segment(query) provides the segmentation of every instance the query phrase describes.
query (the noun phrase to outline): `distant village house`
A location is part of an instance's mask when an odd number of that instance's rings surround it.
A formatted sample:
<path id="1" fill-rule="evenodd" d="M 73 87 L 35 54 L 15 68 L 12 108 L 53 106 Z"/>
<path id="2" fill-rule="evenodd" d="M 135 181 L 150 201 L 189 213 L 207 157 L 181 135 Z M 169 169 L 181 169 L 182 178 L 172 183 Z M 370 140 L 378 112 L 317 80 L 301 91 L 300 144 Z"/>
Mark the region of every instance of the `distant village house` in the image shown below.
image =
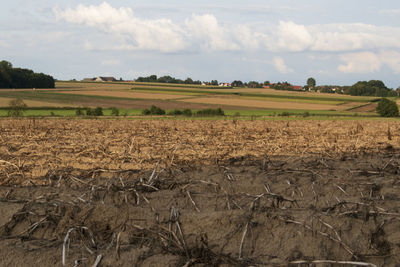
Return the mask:
<path id="1" fill-rule="evenodd" d="M 100 76 L 96 78 L 84 78 L 83 81 L 88 81 L 103 82 L 109 82 L 118 81 L 113 77 L 104 77 Z"/>

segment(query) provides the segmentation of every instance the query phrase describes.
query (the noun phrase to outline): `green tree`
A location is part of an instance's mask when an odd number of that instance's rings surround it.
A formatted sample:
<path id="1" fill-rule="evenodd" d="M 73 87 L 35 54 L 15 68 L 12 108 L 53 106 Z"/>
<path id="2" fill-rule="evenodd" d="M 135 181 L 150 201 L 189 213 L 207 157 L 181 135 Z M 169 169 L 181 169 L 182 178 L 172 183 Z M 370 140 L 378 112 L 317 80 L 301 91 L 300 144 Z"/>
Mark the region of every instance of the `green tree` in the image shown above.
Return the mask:
<path id="1" fill-rule="evenodd" d="M 9 102 L 8 116 L 15 117 L 17 117 L 22 116 L 25 111 L 27 107 L 27 106 L 22 99 L 18 98 L 19 99 L 14 99 Z"/>
<path id="2" fill-rule="evenodd" d="M 84 114 L 83 109 L 79 107 L 80 108 L 77 108 L 75 112 L 76 116 L 83 116 Z"/>
<path id="3" fill-rule="evenodd" d="M 391 89 L 387 88 L 383 82 L 379 80 L 371 80 L 369 81 L 360 81 L 350 87 L 349 87 L 345 89 L 345 93 L 348 94 L 355 96 L 369 96 L 388 97 L 395 96 L 397 95 L 395 91 Z"/>
<path id="4" fill-rule="evenodd" d="M 395 101 L 392 101 L 386 98 L 382 98 L 379 102 L 377 107 L 376 109 L 380 116 L 385 117 L 395 117 L 399 116 L 399 112 L 398 107 Z"/>
<path id="5" fill-rule="evenodd" d="M 111 110 L 111 115 L 114 116 L 119 116 L 119 111 L 116 107 L 112 107 Z"/>
<path id="6" fill-rule="evenodd" d="M 212 80 L 210 84 L 214 86 L 217 86 L 218 85 L 218 81 L 216 80 Z"/>
<path id="7" fill-rule="evenodd" d="M 316 80 L 313 78 L 311 77 L 307 79 L 307 84 L 308 88 L 312 89 L 313 88 L 316 86 Z"/>
<path id="8" fill-rule="evenodd" d="M 183 82 L 186 84 L 193 84 L 193 80 L 189 77 Z"/>
<path id="9" fill-rule="evenodd" d="M 102 107 L 96 107 L 94 110 L 94 114 L 92 115 L 99 116 L 103 116 L 103 111 Z"/>

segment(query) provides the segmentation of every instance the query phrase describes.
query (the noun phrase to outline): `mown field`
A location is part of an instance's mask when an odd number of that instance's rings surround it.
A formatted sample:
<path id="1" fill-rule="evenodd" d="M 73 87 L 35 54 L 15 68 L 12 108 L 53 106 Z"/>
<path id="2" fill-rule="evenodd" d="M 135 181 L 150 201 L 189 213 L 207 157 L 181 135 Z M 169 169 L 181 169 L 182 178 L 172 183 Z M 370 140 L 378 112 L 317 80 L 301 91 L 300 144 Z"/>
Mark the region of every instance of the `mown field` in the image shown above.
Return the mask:
<path id="1" fill-rule="evenodd" d="M 53 111 L 49 108 L 75 107 L 98 107 L 109 108 L 114 107 L 125 110 L 124 115 L 133 116 L 139 115 L 137 111 L 155 105 L 167 110 L 180 109 L 189 109 L 196 110 L 222 107 L 227 115 L 269 116 L 269 115 L 287 113 L 300 115 L 304 113 L 315 116 L 352 116 L 357 115 L 365 117 L 377 117 L 375 112 L 377 97 L 357 97 L 335 94 L 328 94 L 309 92 L 299 92 L 279 91 L 268 89 L 234 88 L 207 86 L 148 83 L 128 83 L 122 82 L 106 83 L 84 82 L 56 82 L 56 89 L 48 90 L 0 90 L 0 107 L 6 107 L 10 99 L 21 98 L 27 103 L 28 107 L 35 108 L 50 107 L 41 115 L 37 108 L 34 112 L 27 112 L 26 115 L 38 115 L 47 116 L 52 113 L 61 116 L 68 116 L 72 114 L 67 110 L 63 113 Z M 0 111 L 1 116 L 5 113 Z"/>
<path id="2" fill-rule="evenodd" d="M 39 119 L 31 118 L 9 119 L 2 118 L 0 123 L 0 259 L 3 266 L 26 266 L 34 262 L 42 266 L 308 266 L 397 266 L 400 262 L 400 182 L 400 123 L 393 121 L 259 121 L 101 120 Z"/>

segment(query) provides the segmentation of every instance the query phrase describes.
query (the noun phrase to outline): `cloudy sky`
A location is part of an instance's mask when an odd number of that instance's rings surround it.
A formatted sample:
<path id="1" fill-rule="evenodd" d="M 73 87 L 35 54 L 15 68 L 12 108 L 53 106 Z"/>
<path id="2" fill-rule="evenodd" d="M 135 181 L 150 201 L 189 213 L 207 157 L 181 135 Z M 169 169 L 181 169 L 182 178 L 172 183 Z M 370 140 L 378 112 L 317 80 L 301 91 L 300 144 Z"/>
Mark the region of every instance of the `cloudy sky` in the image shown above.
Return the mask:
<path id="1" fill-rule="evenodd" d="M 308 77 L 314 77 L 318 84 L 352 84 L 360 80 L 381 79 L 391 88 L 400 87 L 400 0 L 246 0 L 221 0 L 217 1 L 171 0 L 108 0 L 104 1 L 90 0 L 72 0 L 68 1 L 54 0 L 15 0 L 3 2 L 0 11 L 0 58 L 12 62 L 14 66 L 30 68 L 36 71 L 52 74 L 57 79 L 78 79 L 103 75 L 132 79 L 149 74 L 169 75 L 184 79 L 188 77 L 201 80 L 231 81 L 238 79 L 245 81 L 253 80 L 288 81 L 294 84 L 304 85 Z"/>

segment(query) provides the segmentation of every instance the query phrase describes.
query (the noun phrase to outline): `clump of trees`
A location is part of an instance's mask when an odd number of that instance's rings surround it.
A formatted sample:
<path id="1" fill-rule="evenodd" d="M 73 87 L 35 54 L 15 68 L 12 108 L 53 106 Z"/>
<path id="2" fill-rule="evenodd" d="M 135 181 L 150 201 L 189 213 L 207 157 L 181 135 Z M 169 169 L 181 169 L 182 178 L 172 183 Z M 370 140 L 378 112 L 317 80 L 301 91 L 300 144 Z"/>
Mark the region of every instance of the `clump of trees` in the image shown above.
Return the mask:
<path id="1" fill-rule="evenodd" d="M 177 116 L 183 115 L 184 116 L 188 117 L 195 116 L 200 117 L 219 116 L 223 116 L 225 115 L 224 111 L 221 108 L 213 109 L 208 108 L 210 109 L 205 109 L 199 110 L 196 112 L 191 111 L 193 110 L 188 109 L 178 110 L 180 109 L 175 109 L 168 112 L 168 115 Z M 165 115 L 166 111 L 158 107 L 153 105 L 150 109 L 144 109 L 142 112 L 143 115 Z"/>
<path id="2" fill-rule="evenodd" d="M 396 102 L 394 101 L 392 101 L 386 98 L 382 98 L 379 102 L 377 107 L 376 109 L 378 113 L 380 116 L 385 117 L 395 117 L 399 116 L 399 110 Z"/>
<path id="3" fill-rule="evenodd" d="M 111 110 L 111 115 L 114 116 L 119 116 L 119 111 L 116 107 L 112 107 Z"/>
<path id="4" fill-rule="evenodd" d="M 277 83 L 271 84 L 270 87 L 276 90 L 283 90 L 292 91 L 293 89 L 293 85 L 288 82 L 279 82 Z"/>
<path id="5" fill-rule="evenodd" d="M 170 76 L 167 76 L 157 77 L 157 75 L 151 75 L 147 77 L 138 77 L 136 80 L 136 82 L 145 82 L 162 83 L 166 83 L 185 84 L 202 84 L 202 82 L 198 80 L 196 81 L 195 81 L 189 77 L 185 80 L 178 79 Z"/>
<path id="6" fill-rule="evenodd" d="M 213 116 L 223 116 L 225 115 L 224 111 L 220 108 L 216 108 L 218 109 L 204 109 L 197 111 L 195 115 L 198 116 L 202 117 Z"/>
<path id="7" fill-rule="evenodd" d="M 144 109 L 142 112 L 143 115 L 164 115 L 166 114 L 165 110 L 162 109 L 154 105 L 152 105 L 150 109 Z"/>
<path id="8" fill-rule="evenodd" d="M 355 84 L 352 86 L 345 89 L 345 94 L 349 94 L 355 96 L 370 96 L 385 97 L 389 97 L 396 96 L 397 95 L 395 91 L 391 89 L 387 88 L 383 82 L 379 80 L 372 80 L 368 81 L 360 81 Z"/>
<path id="9" fill-rule="evenodd" d="M 76 115 L 79 116 L 85 116 L 83 115 L 90 116 L 104 116 L 102 107 L 98 107 L 94 108 L 95 109 L 88 107 L 84 107 L 86 108 L 77 108 L 75 112 Z"/>
<path id="10" fill-rule="evenodd" d="M 19 68 L 14 68 L 10 62 L 4 61 L 0 61 L 0 88 L 55 88 L 55 81 L 52 76 L 41 73 L 36 73 L 31 70 L 27 69 Z"/>
<path id="11" fill-rule="evenodd" d="M 185 109 L 181 110 L 177 109 L 175 109 L 173 110 L 169 112 L 168 111 L 168 115 L 178 116 L 181 115 L 185 116 L 190 117 L 193 115 L 192 111 L 189 109 Z"/>

